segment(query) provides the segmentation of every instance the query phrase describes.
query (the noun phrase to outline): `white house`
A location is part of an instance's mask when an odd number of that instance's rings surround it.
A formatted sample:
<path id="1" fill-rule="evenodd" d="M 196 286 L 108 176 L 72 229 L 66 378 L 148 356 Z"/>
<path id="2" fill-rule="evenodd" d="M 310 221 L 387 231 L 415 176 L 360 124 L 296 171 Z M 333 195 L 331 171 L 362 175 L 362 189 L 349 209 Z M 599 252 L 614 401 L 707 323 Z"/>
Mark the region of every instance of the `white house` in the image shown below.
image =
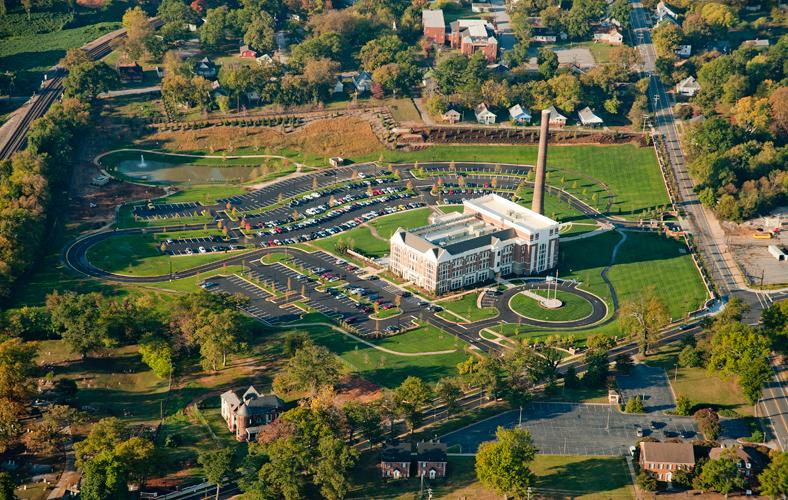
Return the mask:
<path id="1" fill-rule="evenodd" d="M 274 61 L 272 57 L 268 54 L 262 54 L 262 55 L 256 58 L 257 63 L 263 65 L 272 64 Z"/>
<path id="2" fill-rule="evenodd" d="M 557 109 L 553 106 L 551 106 L 547 109 L 551 112 L 549 124 L 554 126 L 561 127 L 565 126 L 567 122 L 567 118 L 563 115 L 559 113 Z"/>
<path id="3" fill-rule="evenodd" d="M 623 36 L 616 27 L 612 27 L 614 28 L 605 29 L 598 31 L 593 34 L 593 40 L 607 43 L 611 45 L 619 45 L 623 44 Z"/>
<path id="4" fill-rule="evenodd" d="M 509 108 L 509 113 L 512 121 L 518 124 L 523 124 L 531 122 L 532 117 L 519 103 Z"/>
<path id="5" fill-rule="evenodd" d="M 331 93 L 334 94 L 343 93 L 344 91 L 344 84 L 341 78 L 342 77 L 337 77 L 337 78 L 334 85 L 331 90 Z"/>
<path id="6" fill-rule="evenodd" d="M 686 97 L 694 97 L 701 89 L 700 85 L 693 76 L 690 76 L 680 82 L 676 86 L 676 92 L 680 95 Z"/>
<path id="7" fill-rule="evenodd" d="M 678 13 L 663 1 L 660 1 L 657 5 L 656 10 L 656 14 L 659 19 L 666 17 L 670 17 L 675 21 L 678 17 Z"/>
<path id="8" fill-rule="evenodd" d="M 675 51 L 676 55 L 682 58 L 687 58 L 691 56 L 692 48 L 692 46 L 688 44 L 681 44 L 683 45 L 679 45 L 677 50 Z"/>
<path id="9" fill-rule="evenodd" d="M 462 117 L 461 113 L 454 109 L 448 109 L 441 117 L 443 121 L 452 124 L 457 123 L 461 121 Z"/>
<path id="10" fill-rule="evenodd" d="M 488 125 L 495 124 L 497 117 L 495 114 L 488 110 L 486 104 L 482 103 L 476 107 L 475 112 L 475 116 L 478 123 Z"/>
<path id="11" fill-rule="evenodd" d="M 372 83 L 372 78 L 370 72 L 363 71 L 352 78 L 353 85 L 359 93 L 371 91 Z"/>
<path id="12" fill-rule="evenodd" d="M 746 40 L 742 42 L 742 46 L 748 47 L 752 47 L 758 49 L 765 49 L 769 47 L 770 43 L 768 39 L 754 39 L 752 40 Z"/>
<path id="13" fill-rule="evenodd" d="M 578 116 L 580 121 L 582 125 L 592 127 L 599 126 L 603 124 L 603 120 L 599 116 L 595 115 L 591 109 L 588 106 L 578 112 Z"/>

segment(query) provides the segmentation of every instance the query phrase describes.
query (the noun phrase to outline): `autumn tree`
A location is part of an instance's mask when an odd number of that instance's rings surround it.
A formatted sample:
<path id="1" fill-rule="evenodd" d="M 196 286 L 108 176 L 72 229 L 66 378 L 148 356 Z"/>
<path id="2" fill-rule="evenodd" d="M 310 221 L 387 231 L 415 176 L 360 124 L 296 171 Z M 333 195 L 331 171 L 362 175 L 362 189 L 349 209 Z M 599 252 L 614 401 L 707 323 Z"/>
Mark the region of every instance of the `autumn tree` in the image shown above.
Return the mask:
<path id="1" fill-rule="evenodd" d="M 519 428 L 509 429 L 498 427 L 496 433 L 496 441 L 482 443 L 479 447 L 476 456 L 476 476 L 482 484 L 504 495 L 511 495 L 517 498 L 526 498 L 534 477 L 530 467 L 534 459 L 537 451 L 532 438 L 528 430 Z"/>
<path id="2" fill-rule="evenodd" d="M 90 102 L 96 99 L 99 94 L 110 90 L 116 86 L 118 80 L 115 72 L 105 63 L 101 61 L 90 61 L 81 63 L 71 67 L 68 74 L 63 80 L 64 96 L 69 97 L 75 97 L 81 100 Z"/>
<path id="3" fill-rule="evenodd" d="M 283 373 L 274 378 L 274 387 L 276 391 L 281 393 L 300 392 L 306 392 L 310 394 L 316 394 L 319 389 L 324 386 L 335 386 L 339 381 L 344 371 L 343 367 L 334 354 L 324 347 L 315 345 L 310 342 L 305 342 L 288 361 L 287 365 Z"/>
<path id="4" fill-rule="evenodd" d="M 631 300 L 622 301 L 619 314 L 619 324 L 622 332 L 633 337 L 637 340 L 640 354 L 646 356 L 659 331 L 669 322 L 669 314 L 665 305 L 657 296 L 654 288 L 650 287 Z"/>
<path id="5" fill-rule="evenodd" d="M 223 448 L 218 450 L 203 452 L 198 457 L 198 462 L 202 467 L 203 474 L 207 481 L 216 485 L 215 494 L 215 500 L 219 499 L 220 490 L 225 478 L 231 471 L 233 452 L 232 448 Z"/>
<path id="6" fill-rule="evenodd" d="M 769 464 L 758 477 L 759 482 L 761 486 L 761 494 L 768 495 L 772 498 L 788 495 L 788 452 L 784 452 L 773 450 L 770 454 L 771 461 Z"/>
<path id="7" fill-rule="evenodd" d="M 141 60 L 147 53 L 147 45 L 150 39 L 153 35 L 153 29 L 150 23 L 150 20 L 140 6 L 127 10 L 122 19 L 122 24 L 126 31 L 126 35 L 124 43 L 124 51 L 126 55 L 130 60 L 135 61 Z"/>
<path id="8" fill-rule="evenodd" d="M 432 390 L 422 379 L 409 375 L 395 391 L 395 396 L 396 402 L 399 412 L 405 420 L 412 434 L 415 428 L 419 426 L 423 418 L 422 409 L 430 400 L 432 396 Z"/>

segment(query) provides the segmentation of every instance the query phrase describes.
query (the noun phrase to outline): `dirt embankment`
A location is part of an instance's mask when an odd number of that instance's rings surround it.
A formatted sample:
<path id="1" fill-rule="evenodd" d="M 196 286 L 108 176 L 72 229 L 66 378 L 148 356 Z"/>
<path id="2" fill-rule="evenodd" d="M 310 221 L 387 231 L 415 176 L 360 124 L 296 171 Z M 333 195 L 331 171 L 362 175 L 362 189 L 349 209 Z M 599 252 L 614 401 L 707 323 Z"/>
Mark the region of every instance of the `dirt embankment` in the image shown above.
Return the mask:
<path id="1" fill-rule="evenodd" d="M 162 148 L 169 151 L 186 152 L 203 151 L 207 153 L 233 153 L 239 150 L 252 148 L 262 153 L 266 152 L 274 154 L 283 149 L 296 149 L 310 155 L 335 156 L 351 156 L 364 154 L 381 149 L 382 145 L 375 134 L 368 120 L 358 117 L 345 117 L 332 119 L 313 121 L 291 132 L 286 133 L 277 128 L 263 127 L 217 126 L 192 130 L 176 130 L 158 131 L 136 141 L 136 146 Z"/>

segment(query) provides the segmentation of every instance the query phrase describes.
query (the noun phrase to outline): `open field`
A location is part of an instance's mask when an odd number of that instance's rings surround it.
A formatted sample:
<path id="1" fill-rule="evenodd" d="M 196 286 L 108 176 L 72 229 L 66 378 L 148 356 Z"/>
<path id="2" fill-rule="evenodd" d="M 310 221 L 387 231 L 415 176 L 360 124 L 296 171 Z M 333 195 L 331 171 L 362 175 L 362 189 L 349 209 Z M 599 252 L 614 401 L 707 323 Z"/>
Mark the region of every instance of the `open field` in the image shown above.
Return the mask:
<path id="1" fill-rule="evenodd" d="M 397 356 L 380 351 L 326 327 L 294 327 L 295 330 L 307 331 L 315 343 L 325 346 L 342 359 L 349 368 L 378 386 L 392 388 L 398 386 L 406 377 L 413 375 L 418 376 L 432 384 L 442 377 L 456 374 L 456 364 L 466 359 L 467 355 L 460 351 L 448 354 L 417 356 Z M 431 350 L 416 340 L 420 333 L 411 333 L 409 337 L 398 340 L 393 336 L 389 341 L 390 345 L 385 345 L 386 339 L 382 345 L 393 350 L 395 343 L 399 343 L 398 348 L 403 348 L 403 352 L 419 352 L 405 349 L 419 349 L 423 352 Z M 444 339 L 439 338 L 434 342 L 454 342 L 448 333 Z M 412 347 L 402 347 L 409 343 Z M 431 344 L 443 346 L 448 344 Z"/>
<path id="2" fill-rule="evenodd" d="M 627 144 L 606 146 L 584 145 L 551 146 L 548 158 L 548 172 L 553 171 L 549 183 L 556 186 L 562 173 L 568 178 L 574 173 L 589 177 L 607 185 L 617 195 L 610 214 L 626 216 L 639 214 L 642 210 L 667 204 L 668 198 L 655 157 L 653 149 Z M 385 160 L 391 162 L 434 161 L 473 161 L 534 164 L 536 160 L 537 146 L 433 146 L 416 152 L 384 151 Z M 357 159 L 378 159 L 371 154 Z M 584 188 L 578 184 L 578 190 Z"/>
<path id="3" fill-rule="evenodd" d="M 387 254 L 389 250 L 389 242 L 373 236 L 368 227 L 361 226 L 348 231 L 326 238 L 320 240 L 312 241 L 311 244 L 332 253 L 336 253 L 336 245 L 339 240 L 348 241 L 352 249 L 368 257 L 377 258 Z"/>
<path id="4" fill-rule="evenodd" d="M 590 315 L 593 309 L 590 302 L 577 295 L 558 290 L 557 293 L 550 292 L 549 297 L 554 297 L 562 301 L 563 305 L 557 309 L 546 309 L 539 304 L 536 299 L 532 298 L 521 293 L 514 296 L 510 302 L 512 309 L 519 314 L 529 318 L 547 321 L 567 321 L 581 319 Z M 544 297 L 548 297 L 548 292 L 543 290 L 534 290 L 533 293 Z"/>
<path id="5" fill-rule="evenodd" d="M 227 252 L 216 252 L 183 256 L 171 256 L 161 253 L 155 238 L 150 234 L 126 235 L 108 239 L 101 242 L 90 248 L 87 254 L 88 260 L 97 267 L 106 271 L 138 276 L 155 276 L 180 271 L 204 264 L 228 258 L 231 254 Z"/>
<path id="6" fill-rule="evenodd" d="M 439 305 L 452 312 L 473 322 L 494 317 L 498 315 L 498 310 L 493 307 L 485 307 L 481 308 L 477 307 L 477 300 L 480 293 L 468 293 L 457 299 L 440 301 Z M 449 319 L 453 321 L 457 319 L 450 316 L 445 316 Z"/>
<path id="7" fill-rule="evenodd" d="M 468 344 L 452 335 L 432 325 L 425 325 L 402 333 L 381 339 L 370 340 L 375 345 L 398 352 L 411 353 L 441 351 L 454 349 L 461 350 Z"/>
<path id="8" fill-rule="evenodd" d="M 666 372 L 674 391 L 677 396 L 682 395 L 689 398 L 697 408 L 711 406 L 721 410 L 732 410 L 742 415 L 752 415 L 753 407 L 748 404 L 735 378 L 724 379 L 710 373 L 705 368 L 686 368 L 678 366 L 678 356 L 681 349 L 680 344 L 675 343 L 660 348 L 656 354 L 650 355 L 644 360 L 649 365 L 663 368 Z"/>
<path id="9" fill-rule="evenodd" d="M 628 470 L 624 459 L 616 457 L 537 455 L 531 468 L 536 477 L 532 494 L 541 497 L 567 497 L 585 499 L 635 498 Z M 442 499 L 472 498 L 477 499 L 499 499 L 500 495 L 482 486 L 476 479 L 474 457 L 454 456 L 449 458 L 447 478 L 433 481 L 425 480 L 425 487 L 432 488 L 433 498 Z M 353 475 L 353 481 L 356 486 L 348 498 L 383 498 L 406 499 L 413 498 L 420 486 L 418 478 L 385 482 L 379 478 L 378 453 L 368 453 L 363 456 L 359 466 Z"/>

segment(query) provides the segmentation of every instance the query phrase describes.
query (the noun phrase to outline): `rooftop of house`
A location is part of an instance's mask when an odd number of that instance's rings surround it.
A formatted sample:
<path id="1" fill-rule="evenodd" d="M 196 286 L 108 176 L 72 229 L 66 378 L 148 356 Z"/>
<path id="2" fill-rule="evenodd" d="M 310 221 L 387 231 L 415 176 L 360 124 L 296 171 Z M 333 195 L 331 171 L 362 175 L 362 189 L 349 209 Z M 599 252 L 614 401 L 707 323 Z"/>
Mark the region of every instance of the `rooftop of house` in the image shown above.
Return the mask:
<path id="1" fill-rule="evenodd" d="M 595 115 L 591 109 L 588 106 L 578 112 L 579 117 L 582 123 L 587 124 L 600 124 L 604 122 L 599 116 Z"/>
<path id="2" fill-rule="evenodd" d="M 422 11 L 422 23 L 424 28 L 441 28 L 445 29 L 445 23 L 442 9 L 432 10 L 426 9 Z"/>
<path id="3" fill-rule="evenodd" d="M 386 446 L 382 449 L 381 458 L 382 462 L 408 462 L 411 460 L 412 448 L 410 443 L 398 443 L 400 444 Z"/>
<path id="4" fill-rule="evenodd" d="M 690 443 L 673 443 L 651 442 L 640 442 L 640 448 L 641 456 L 644 461 L 652 463 L 662 463 L 685 464 L 695 465 L 694 446 Z"/>
<path id="5" fill-rule="evenodd" d="M 447 462 L 447 445 L 443 443 L 431 441 L 417 443 L 417 461 L 432 462 Z"/>
<path id="6" fill-rule="evenodd" d="M 689 76 L 677 84 L 677 87 L 682 88 L 695 88 L 699 89 L 700 87 L 699 83 L 696 80 L 693 76 Z"/>
<path id="7" fill-rule="evenodd" d="M 284 402 L 274 394 L 266 395 L 260 393 L 251 385 L 240 398 L 233 390 L 229 390 L 221 395 L 221 400 L 229 405 L 231 409 L 241 416 L 249 416 L 257 414 L 270 412 L 272 410 L 282 409 L 284 406 Z"/>
<path id="8" fill-rule="evenodd" d="M 731 455 L 737 459 L 746 463 L 749 463 L 756 467 L 763 466 L 763 461 L 762 456 L 752 447 L 733 446 L 731 447 L 718 447 L 712 448 L 709 452 L 709 459 L 716 460 L 721 458 L 727 455 Z"/>

